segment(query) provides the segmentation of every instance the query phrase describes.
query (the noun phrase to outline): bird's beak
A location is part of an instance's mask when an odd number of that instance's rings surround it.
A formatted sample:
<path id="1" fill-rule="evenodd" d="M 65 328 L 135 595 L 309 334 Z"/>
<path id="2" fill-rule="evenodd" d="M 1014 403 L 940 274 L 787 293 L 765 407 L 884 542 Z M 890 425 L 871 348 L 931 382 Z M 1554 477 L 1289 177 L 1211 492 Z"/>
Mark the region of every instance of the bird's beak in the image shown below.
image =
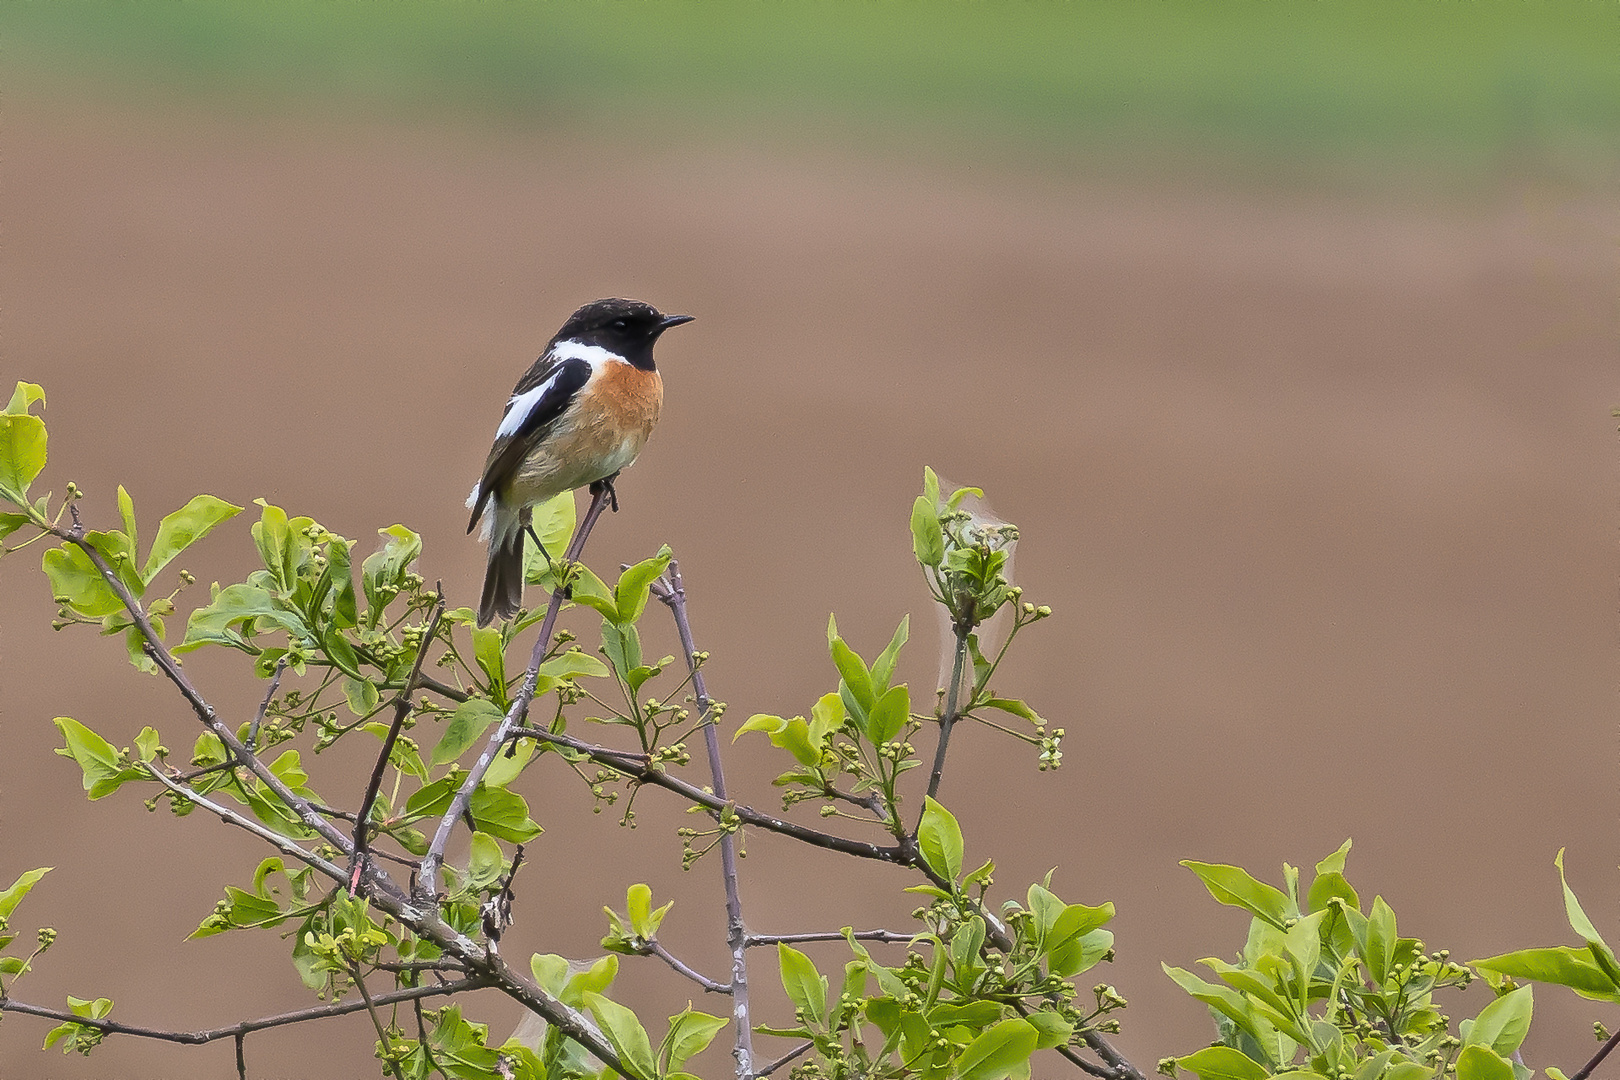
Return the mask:
<path id="1" fill-rule="evenodd" d="M 687 315 L 667 315 L 662 317 L 659 326 L 660 331 L 666 330 L 673 327 L 694 321 L 695 316 Z"/>

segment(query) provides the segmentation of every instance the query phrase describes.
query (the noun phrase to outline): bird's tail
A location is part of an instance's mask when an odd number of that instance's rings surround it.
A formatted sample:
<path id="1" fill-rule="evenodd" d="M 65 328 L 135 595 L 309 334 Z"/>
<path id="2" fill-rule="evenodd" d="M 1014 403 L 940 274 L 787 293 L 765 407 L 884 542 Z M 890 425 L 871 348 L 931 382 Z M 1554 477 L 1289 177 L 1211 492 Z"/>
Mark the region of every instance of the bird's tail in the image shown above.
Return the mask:
<path id="1" fill-rule="evenodd" d="M 479 611 L 478 626 L 486 626 L 498 618 L 511 618 L 521 606 L 524 581 L 524 565 L 525 527 L 529 512 L 527 506 L 518 512 L 496 498 L 493 502 L 492 526 L 489 537 L 488 558 Z"/>

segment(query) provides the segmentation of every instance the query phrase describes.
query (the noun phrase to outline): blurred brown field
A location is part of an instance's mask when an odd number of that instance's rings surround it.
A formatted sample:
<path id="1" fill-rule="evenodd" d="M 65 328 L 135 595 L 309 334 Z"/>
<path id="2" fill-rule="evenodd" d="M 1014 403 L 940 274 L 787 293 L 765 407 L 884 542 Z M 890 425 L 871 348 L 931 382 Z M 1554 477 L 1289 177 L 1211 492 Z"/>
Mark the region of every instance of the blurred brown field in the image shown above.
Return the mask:
<path id="1" fill-rule="evenodd" d="M 602 295 L 632 295 L 699 318 L 658 347 L 668 389 L 665 419 L 589 554 L 604 569 L 673 545 L 727 718 L 803 711 L 836 680 L 823 645 L 828 611 L 857 648 L 874 653 L 908 610 L 914 638 L 900 670 L 919 691 L 937 685 L 938 640 L 905 525 L 924 464 L 987 493 L 1023 531 L 1017 571 L 1029 599 L 1054 606 L 997 681 L 1068 730 L 1062 771 L 1037 773 L 1034 752 L 980 730 L 963 731 L 941 795 L 965 825 L 970 863 L 994 855 L 1006 896 L 1048 872 L 1065 899 L 1117 903 L 1118 962 L 1099 974 L 1132 1000 L 1119 1043 L 1140 1067 L 1207 1042 L 1208 1018 L 1157 970 L 1240 948 L 1245 919 L 1213 903 L 1178 859 L 1237 862 L 1276 882 L 1284 859 L 1307 867 L 1352 836 L 1351 882 L 1392 902 L 1405 932 L 1463 958 L 1568 940 L 1551 859 L 1566 844 L 1572 881 L 1601 928 L 1620 932 L 1615 800 L 1616 275 L 1620 214 L 1611 188 L 1513 174 L 1462 195 L 1396 183 L 1347 193 L 1281 183 L 1206 183 L 1189 171 L 1120 177 L 993 159 L 742 138 L 620 139 L 586 125 L 475 125 L 352 114 L 287 116 L 177 99 L 54 93 L 14 82 L 0 117 L 0 377 L 44 383 L 52 442 L 45 487 L 79 483 L 90 523 L 111 521 L 119 482 L 150 522 L 201 490 L 244 504 L 260 496 L 354 538 L 400 520 L 425 536 L 424 574 L 470 604 L 483 562 L 462 508 L 509 387 L 574 305 Z M 73 715 L 122 744 L 151 722 L 178 751 L 195 735 L 178 698 L 84 628 L 52 635 L 50 595 L 33 549 L 0 564 L 0 878 L 54 864 L 13 928 L 49 921 L 62 936 L 17 994 L 42 1003 L 107 994 L 124 1021 L 196 1029 L 309 1003 L 272 934 L 180 942 L 263 854 L 249 839 L 203 819 L 148 816 L 132 793 L 88 804 L 49 720 Z M 682 873 L 671 803 L 643 793 L 635 831 L 593 815 L 580 785 L 541 770 L 522 787 L 547 833 L 532 846 L 509 953 L 597 954 L 602 914 L 637 879 L 677 902 L 663 936 L 702 970 L 723 970 L 723 915 L 713 866 Z M 755 931 L 907 925 L 909 877 L 889 867 L 853 866 L 763 835 L 749 837 L 744 900 Z M 16 1015 L 0 1023 L 0 1077 L 203 1078 L 232 1072 L 230 1043 L 190 1050 L 113 1037 L 88 1060 L 37 1052 L 48 1024 Z M 364 1015 L 250 1038 L 251 1076 L 315 1078 L 377 1074 Z M 1578 1067 L 1605 1008 L 1539 990 L 1528 1062 Z M 185 557 L 201 582 L 237 580 L 254 565 L 245 514 Z M 259 695 L 226 657 L 197 653 L 187 667 L 224 711 L 245 717 Z M 649 962 L 626 964 L 620 985 L 634 1006 L 678 1012 L 691 988 Z M 771 808 L 779 757 L 746 738 L 730 752 L 735 790 Z M 363 783 L 364 762 L 339 756 L 312 783 L 335 800 Z M 675 649 L 654 612 L 648 650 Z M 485 1013 L 499 1028 L 518 1017 L 493 999 Z M 771 988 L 775 962 L 759 955 L 754 980 Z"/>

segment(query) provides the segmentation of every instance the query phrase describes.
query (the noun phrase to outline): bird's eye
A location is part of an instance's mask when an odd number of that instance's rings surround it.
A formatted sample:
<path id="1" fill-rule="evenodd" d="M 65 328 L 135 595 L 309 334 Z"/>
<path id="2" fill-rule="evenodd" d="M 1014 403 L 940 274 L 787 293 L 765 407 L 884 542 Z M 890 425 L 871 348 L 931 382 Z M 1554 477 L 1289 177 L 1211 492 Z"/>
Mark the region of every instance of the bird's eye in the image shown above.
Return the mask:
<path id="1" fill-rule="evenodd" d="M 622 318 L 615 318 L 608 324 L 610 328 L 617 330 L 624 330 L 628 328 L 628 323 L 626 319 Z"/>

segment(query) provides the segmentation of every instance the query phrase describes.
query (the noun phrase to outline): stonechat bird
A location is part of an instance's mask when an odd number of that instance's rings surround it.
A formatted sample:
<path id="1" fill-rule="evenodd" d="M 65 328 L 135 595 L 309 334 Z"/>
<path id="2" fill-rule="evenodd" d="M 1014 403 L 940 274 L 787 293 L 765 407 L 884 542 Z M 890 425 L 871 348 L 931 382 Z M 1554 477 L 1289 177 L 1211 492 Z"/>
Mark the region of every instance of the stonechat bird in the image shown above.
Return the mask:
<path id="1" fill-rule="evenodd" d="M 659 417 L 664 390 L 651 351 L 663 331 L 693 320 L 693 315 L 664 315 L 647 303 L 624 299 L 599 299 L 576 310 L 513 390 L 478 484 L 469 499 L 471 533 L 489 507 L 488 559 L 477 625 L 513 616 L 521 605 L 524 576 L 524 546 L 532 507 L 564 492 L 600 482 L 611 488 L 613 478 L 637 458 Z"/>

